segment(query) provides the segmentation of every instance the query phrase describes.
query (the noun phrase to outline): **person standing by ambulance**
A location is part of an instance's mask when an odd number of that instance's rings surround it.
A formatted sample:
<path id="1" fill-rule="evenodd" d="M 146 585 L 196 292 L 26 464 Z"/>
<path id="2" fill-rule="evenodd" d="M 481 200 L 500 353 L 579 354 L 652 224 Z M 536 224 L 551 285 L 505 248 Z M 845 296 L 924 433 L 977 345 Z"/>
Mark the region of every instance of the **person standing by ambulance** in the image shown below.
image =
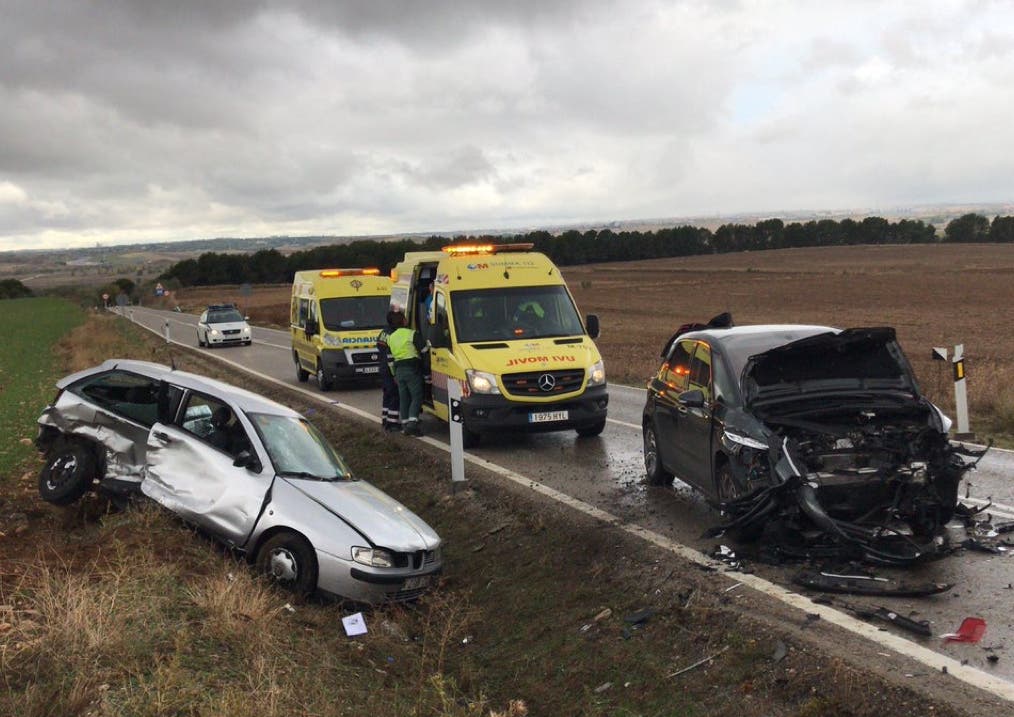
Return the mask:
<path id="1" fill-rule="evenodd" d="M 387 326 L 378 335 L 376 343 L 382 383 L 382 426 L 385 431 L 396 431 L 401 430 L 399 392 L 398 386 L 394 377 L 390 351 L 388 341 L 391 333 L 400 326 L 403 315 L 399 312 L 389 311 L 386 316 Z"/>
<path id="2" fill-rule="evenodd" d="M 405 435 L 422 436 L 419 420 L 423 396 L 423 358 L 428 351 L 428 347 L 417 331 L 408 327 L 404 313 L 397 312 L 396 316 L 397 328 L 388 336 L 389 360 L 393 366 L 394 376 L 398 386 L 400 408 L 399 412 L 402 430 Z"/>

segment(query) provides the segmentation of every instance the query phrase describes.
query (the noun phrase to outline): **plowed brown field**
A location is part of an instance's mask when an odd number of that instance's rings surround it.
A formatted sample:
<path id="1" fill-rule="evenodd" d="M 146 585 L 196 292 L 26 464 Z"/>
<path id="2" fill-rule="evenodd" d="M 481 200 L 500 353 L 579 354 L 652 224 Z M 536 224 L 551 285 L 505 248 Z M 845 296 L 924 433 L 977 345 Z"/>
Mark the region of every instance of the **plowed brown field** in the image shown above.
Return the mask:
<path id="1" fill-rule="evenodd" d="M 946 410 L 953 411 L 953 388 L 950 365 L 930 360 L 931 347 L 964 343 L 972 428 L 983 434 L 1014 435 L 1014 245 L 903 245 L 795 249 L 567 267 L 562 270 L 582 312 L 599 314 L 603 329 L 598 341 L 611 381 L 641 385 L 655 368 L 659 350 L 674 328 L 685 322 L 703 321 L 723 311 L 731 311 L 737 323 L 813 323 L 842 327 L 894 325 L 926 392 Z M 208 302 L 232 300 L 247 308 L 254 322 L 287 326 L 289 287 L 285 286 L 256 287 L 250 297 L 241 297 L 237 287 L 214 287 L 180 291 L 182 305 L 196 309 Z"/>

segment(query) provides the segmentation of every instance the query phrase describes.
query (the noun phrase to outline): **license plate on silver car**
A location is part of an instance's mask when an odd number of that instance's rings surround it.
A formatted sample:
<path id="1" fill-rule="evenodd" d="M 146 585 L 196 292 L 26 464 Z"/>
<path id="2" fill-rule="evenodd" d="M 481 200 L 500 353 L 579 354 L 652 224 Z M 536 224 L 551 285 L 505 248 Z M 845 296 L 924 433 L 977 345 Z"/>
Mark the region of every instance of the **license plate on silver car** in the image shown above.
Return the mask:
<path id="1" fill-rule="evenodd" d="M 427 576 L 412 577 L 405 580 L 402 590 L 412 590 L 424 588 L 429 586 L 431 578 L 428 574 Z"/>
<path id="2" fill-rule="evenodd" d="M 537 413 L 530 413 L 528 417 L 528 423 L 536 423 L 566 421 L 569 416 L 568 411 L 564 410 L 564 411 L 543 412 Z"/>

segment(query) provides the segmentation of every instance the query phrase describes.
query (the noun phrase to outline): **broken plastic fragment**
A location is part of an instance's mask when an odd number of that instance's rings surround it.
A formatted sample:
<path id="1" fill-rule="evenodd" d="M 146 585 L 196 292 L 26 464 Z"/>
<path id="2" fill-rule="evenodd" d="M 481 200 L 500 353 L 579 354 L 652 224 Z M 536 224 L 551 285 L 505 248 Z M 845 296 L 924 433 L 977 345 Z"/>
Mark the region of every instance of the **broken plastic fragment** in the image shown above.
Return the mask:
<path id="1" fill-rule="evenodd" d="M 982 618 L 974 617 L 966 617 L 962 622 L 958 629 L 955 633 L 949 633 L 941 636 L 947 641 L 954 642 L 979 643 L 985 633 L 986 627 L 986 622 Z"/>

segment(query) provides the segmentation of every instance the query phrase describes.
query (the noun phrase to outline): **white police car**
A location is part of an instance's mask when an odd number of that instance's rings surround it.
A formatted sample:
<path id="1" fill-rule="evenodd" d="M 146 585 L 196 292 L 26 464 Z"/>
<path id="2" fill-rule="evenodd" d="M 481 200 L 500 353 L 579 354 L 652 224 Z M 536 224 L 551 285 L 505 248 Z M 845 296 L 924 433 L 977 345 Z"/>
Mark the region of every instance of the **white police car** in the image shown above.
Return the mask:
<path id="1" fill-rule="evenodd" d="M 226 345 L 250 345 L 252 340 L 251 330 L 246 317 L 232 304 L 210 305 L 201 315 L 197 327 L 197 339 L 199 347 L 212 347 Z"/>

